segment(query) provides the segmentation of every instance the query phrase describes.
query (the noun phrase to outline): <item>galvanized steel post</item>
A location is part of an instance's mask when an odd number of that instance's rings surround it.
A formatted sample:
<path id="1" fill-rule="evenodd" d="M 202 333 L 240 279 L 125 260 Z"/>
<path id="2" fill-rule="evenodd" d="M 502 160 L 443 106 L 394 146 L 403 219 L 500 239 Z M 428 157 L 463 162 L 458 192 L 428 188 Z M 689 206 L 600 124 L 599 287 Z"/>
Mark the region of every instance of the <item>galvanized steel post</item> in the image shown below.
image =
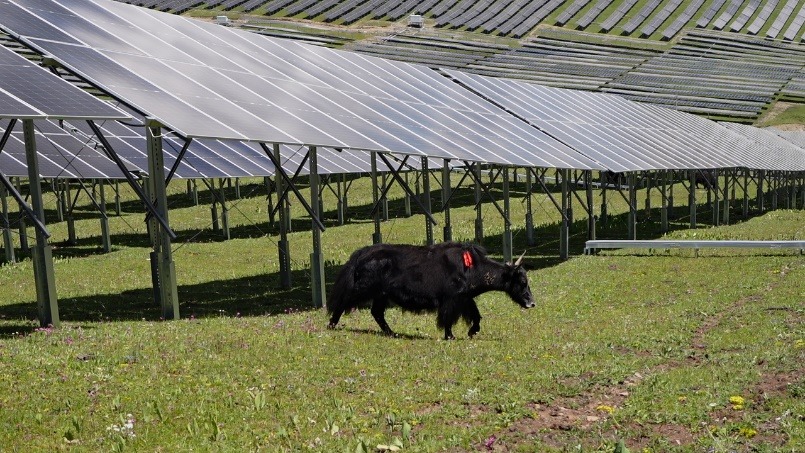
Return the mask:
<path id="1" fill-rule="evenodd" d="M 57 328 L 60 324 L 58 304 L 56 292 L 55 279 L 52 254 L 52 248 L 48 242 L 48 235 L 39 228 L 36 228 L 36 246 L 31 250 L 32 254 L 37 296 L 38 315 L 41 327 L 51 325 Z M 24 119 L 23 124 L 23 130 L 27 162 L 31 203 L 34 214 L 41 224 L 45 225 L 45 215 L 39 171 L 34 124 L 32 119 Z"/>
<path id="2" fill-rule="evenodd" d="M 163 319 L 179 319 L 180 315 L 175 270 L 175 265 L 172 258 L 172 247 L 170 235 L 161 224 L 155 221 L 153 225 L 155 229 L 154 257 L 157 261 L 158 278 L 162 315 Z M 166 177 L 164 169 L 164 157 L 162 147 L 161 124 L 154 119 L 146 118 L 146 134 L 148 153 L 150 195 L 154 198 L 156 211 L 168 224 L 168 208 L 166 188 Z"/>
<path id="3" fill-rule="evenodd" d="M 322 253 L 321 234 L 318 223 L 313 219 L 311 228 L 312 232 L 313 248 L 310 256 L 311 262 L 311 273 L 312 299 L 314 307 L 325 307 L 326 293 L 324 269 L 324 262 Z M 315 217 L 320 219 L 321 216 L 319 198 L 320 194 L 319 187 L 319 178 L 317 166 L 317 150 L 314 145 L 309 148 L 309 166 L 310 173 L 309 177 L 310 183 L 311 214 Z"/>
<path id="4" fill-rule="evenodd" d="M 279 228 L 280 238 L 277 245 L 278 251 L 280 278 L 280 285 L 282 289 L 290 289 L 292 284 L 290 264 L 290 257 L 288 235 L 290 220 L 290 211 L 288 207 L 287 199 L 282 197 L 284 190 L 284 180 L 280 175 L 279 171 L 275 170 L 275 184 L 278 197 Z M 272 147 L 272 152 L 275 162 L 282 162 L 280 154 L 280 146 L 274 143 Z"/>

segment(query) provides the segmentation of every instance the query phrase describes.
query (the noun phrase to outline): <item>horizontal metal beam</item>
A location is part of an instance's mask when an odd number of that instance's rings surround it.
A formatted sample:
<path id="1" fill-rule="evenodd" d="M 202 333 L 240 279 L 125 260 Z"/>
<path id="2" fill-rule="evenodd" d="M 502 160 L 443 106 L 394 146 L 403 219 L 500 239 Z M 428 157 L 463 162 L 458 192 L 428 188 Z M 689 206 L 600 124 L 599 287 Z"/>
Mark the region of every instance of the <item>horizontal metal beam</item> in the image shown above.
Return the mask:
<path id="1" fill-rule="evenodd" d="M 805 251 L 805 241 L 801 241 L 793 240 L 789 241 L 783 240 L 730 240 L 588 240 L 585 245 L 585 254 L 589 254 L 591 250 L 602 249 L 643 248 L 655 249 L 686 248 L 696 249 L 703 248 L 797 248 L 801 251 Z"/>

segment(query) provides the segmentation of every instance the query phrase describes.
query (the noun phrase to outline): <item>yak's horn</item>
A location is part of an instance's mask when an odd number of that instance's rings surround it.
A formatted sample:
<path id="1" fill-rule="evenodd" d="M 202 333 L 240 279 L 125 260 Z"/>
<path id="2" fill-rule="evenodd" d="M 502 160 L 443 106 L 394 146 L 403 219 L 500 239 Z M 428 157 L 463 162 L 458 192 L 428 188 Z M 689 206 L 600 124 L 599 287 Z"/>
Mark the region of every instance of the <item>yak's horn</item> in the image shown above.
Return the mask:
<path id="1" fill-rule="evenodd" d="M 525 254 L 525 250 L 516 261 L 514 264 L 515 267 L 520 266 L 522 262 L 523 258 Z"/>

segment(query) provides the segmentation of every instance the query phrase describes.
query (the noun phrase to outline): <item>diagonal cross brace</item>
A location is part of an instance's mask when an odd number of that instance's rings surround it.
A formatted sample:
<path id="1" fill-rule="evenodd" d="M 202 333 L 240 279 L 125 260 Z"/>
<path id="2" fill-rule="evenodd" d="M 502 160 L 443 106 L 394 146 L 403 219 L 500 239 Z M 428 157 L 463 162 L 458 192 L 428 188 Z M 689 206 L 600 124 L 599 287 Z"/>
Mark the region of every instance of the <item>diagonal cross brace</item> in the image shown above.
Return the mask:
<path id="1" fill-rule="evenodd" d="M 107 156 L 111 158 L 121 171 L 128 182 L 145 206 L 149 214 L 155 217 L 162 227 L 172 240 L 177 239 L 176 235 L 169 226 L 166 220 L 157 212 L 156 208 L 149 198 L 145 194 L 128 169 L 123 163 L 97 125 L 91 120 L 87 120 L 88 124 L 93 131 L 105 150 Z"/>
<path id="2" fill-rule="evenodd" d="M 391 163 L 384 154 L 380 153 L 376 153 L 384 162 L 391 172 L 394 178 L 410 197 L 415 200 L 415 201 L 423 211 L 423 212 L 428 219 L 431 224 L 435 225 L 439 224 L 429 211 L 422 203 L 417 196 L 413 193 L 408 185 L 404 181 L 396 171 Z"/>
<path id="3" fill-rule="evenodd" d="M 479 186 L 496 208 L 499 212 L 507 225 L 512 225 L 508 217 L 500 206 L 491 194 L 488 189 L 477 176 L 474 171 L 469 173 L 473 179 Z M 480 163 L 475 163 L 471 164 L 467 161 L 464 162 L 466 166 L 472 168 L 476 165 L 480 165 Z M 476 207 L 477 210 L 477 204 Z"/>
<path id="4" fill-rule="evenodd" d="M 0 180 L 7 190 L 18 203 L 25 213 L 27 217 L 31 219 L 35 226 L 46 238 L 50 238 L 51 236 L 44 224 L 38 219 L 31 207 L 27 204 L 22 196 L 4 174 L 0 172 Z"/>
<path id="5" fill-rule="evenodd" d="M 392 186 L 391 184 L 387 184 L 383 189 L 383 190 L 378 198 L 378 201 L 375 203 L 370 211 L 370 217 L 374 217 L 375 214 L 378 210 L 382 202 L 386 197 L 388 193 Z M 406 155 L 400 164 L 396 171 L 397 172 L 401 171 L 405 165 L 410 155 Z M 389 167 L 392 173 L 394 172 L 394 168 Z M 391 165 L 390 161 L 386 165 Z"/>
<path id="6" fill-rule="evenodd" d="M 260 145 L 275 167 L 276 174 L 279 174 L 296 196 L 320 231 L 325 231 L 325 227 L 315 212 L 307 202 L 288 176 L 282 167 L 280 162 L 277 161 L 274 156 L 272 151 L 268 149 L 267 145 L 261 142 Z"/>

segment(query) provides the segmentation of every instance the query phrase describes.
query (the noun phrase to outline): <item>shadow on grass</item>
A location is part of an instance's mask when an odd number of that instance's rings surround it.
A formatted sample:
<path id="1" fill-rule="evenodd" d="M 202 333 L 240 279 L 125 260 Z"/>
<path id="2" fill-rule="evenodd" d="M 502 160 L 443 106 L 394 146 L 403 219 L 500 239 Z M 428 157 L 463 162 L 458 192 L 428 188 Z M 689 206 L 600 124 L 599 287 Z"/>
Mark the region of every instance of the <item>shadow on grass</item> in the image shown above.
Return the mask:
<path id="1" fill-rule="evenodd" d="M 309 288 L 309 278 L 306 271 L 294 271 L 291 276 L 296 286 L 288 290 L 279 290 L 279 274 L 273 274 L 207 282 L 195 285 L 181 285 L 178 289 L 181 317 L 186 318 L 232 317 L 241 316 L 257 316 L 313 310 Z M 61 321 L 78 322 L 134 321 L 140 320 L 156 321 L 161 319 L 161 308 L 154 302 L 154 292 L 151 287 L 124 291 L 117 294 L 106 294 L 59 299 L 59 313 Z M 0 306 L 0 319 L 36 321 L 37 317 L 36 301 Z M 4 330 L 19 331 L 15 326 L 2 326 Z"/>
<path id="2" fill-rule="evenodd" d="M 334 330 L 343 330 L 343 331 L 357 334 L 374 335 L 374 336 L 386 338 L 390 340 L 429 340 L 431 341 L 435 338 L 417 334 L 408 334 L 395 332 L 393 335 L 387 335 L 378 328 L 377 330 L 367 329 L 360 329 L 344 327 L 342 328 L 337 328 Z"/>

